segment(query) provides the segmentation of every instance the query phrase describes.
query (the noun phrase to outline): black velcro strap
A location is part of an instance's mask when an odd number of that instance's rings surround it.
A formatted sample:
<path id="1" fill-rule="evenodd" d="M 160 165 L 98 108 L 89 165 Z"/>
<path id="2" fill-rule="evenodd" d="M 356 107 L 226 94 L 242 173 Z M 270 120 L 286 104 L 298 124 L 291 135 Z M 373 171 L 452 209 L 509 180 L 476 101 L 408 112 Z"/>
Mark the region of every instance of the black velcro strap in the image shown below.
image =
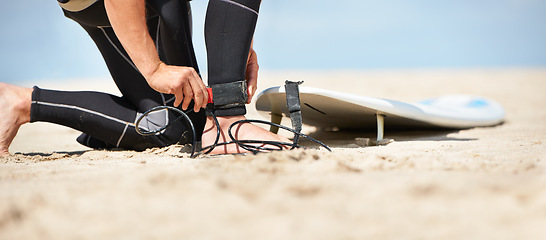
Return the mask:
<path id="1" fill-rule="evenodd" d="M 293 129 L 297 132 L 301 132 L 302 128 L 302 120 L 301 107 L 299 95 L 299 90 L 298 86 L 304 82 L 302 81 L 295 82 L 287 80 L 285 83 L 285 87 L 287 108 L 289 112 L 292 125 Z"/>
<path id="2" fill-rule="evenodd" d="M 241 81 L 211 85 L 210 88 L 212 89 L 213 101 L 212 106 L 213 104 L 214 109 L 227 109 L 240 106 L 244 106 L 247 102 L 248 98 L 247 89 L 247 85 L 245 80 Z"/>

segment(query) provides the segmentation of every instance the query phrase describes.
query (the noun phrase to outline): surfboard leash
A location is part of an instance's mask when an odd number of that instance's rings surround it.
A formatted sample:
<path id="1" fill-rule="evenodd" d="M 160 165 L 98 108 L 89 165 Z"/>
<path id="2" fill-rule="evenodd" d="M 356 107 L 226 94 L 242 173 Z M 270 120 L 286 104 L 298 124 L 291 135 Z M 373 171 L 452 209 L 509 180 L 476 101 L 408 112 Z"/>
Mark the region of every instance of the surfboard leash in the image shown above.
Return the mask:
<path id="1" fill-rule="evenodd" d="M 254 154 L 262 152 L 278 151 L 288 149 L 293 149 L 302 147 L 299 143 L 301 137 L 305 138 L 314 142 L 331 152 L 331 149 L 325 144 L 305 134 L 301 133 L 302 127 L 302 118 L 300 101 L 299 96 L 299 85 L 304 82 L 300 81 L 299 82 L 285 81 L 287 104 L 293 129 L 270 121 L 248 119 L 236 121 L 229 126 L 228 130 L 228 134 L 231 140 L 223 143 L 218 143 L 221 135 L 220 126 L 217 117 L 211 108 L 206 109 L 207 115 L 212 116 L 216 127 L 216 138 L 214 144 L 206 147 L 200 148 L 200 144 L 197 140 L 197 134 L 194 126 L 188 115 L 191 109 L 185 112 L 177 108 L 169 106 L 161 106 L 155 107 L 143 113 L 137 120 L 135 124 L 137 133 L 144 136 L 148 136 L 157 134 L 181 120 L 184 120 L 190 130 L 191 134 L 192 146 L 190 158 L 194 158 L 200 155 L 208 154 L 217 147 L 231 144 L 235 144 L 244 149 Z M 294 134 L 293 142 L 270 141 L 260 140 L 239 140 L 234 137 L 232 133 L 233 127 L 245 123 L 250 123 L 265 124 L 286 130 Z M 181 115 L 173 121 L 156 130 L 150 131 L 143 130 L 139 127 L 140 123 L 145 117 L 154 112 L 162 110 L 169 110 L 177 112 Z M 208 87 L 209 97 L 209 103 L 213 102 L 212 89 Z M 186 139 L 183 133 L 182 139 Z M 235 83 L 240 85 L 240 82 Z"/>

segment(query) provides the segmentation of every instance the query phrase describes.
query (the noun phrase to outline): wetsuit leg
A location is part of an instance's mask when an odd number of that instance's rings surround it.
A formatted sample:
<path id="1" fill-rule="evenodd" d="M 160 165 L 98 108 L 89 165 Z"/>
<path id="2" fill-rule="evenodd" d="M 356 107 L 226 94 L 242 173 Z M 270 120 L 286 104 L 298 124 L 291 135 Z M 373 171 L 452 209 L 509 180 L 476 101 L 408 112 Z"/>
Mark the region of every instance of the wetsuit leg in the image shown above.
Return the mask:
<path id="1" fill-rule="evenodd" d="M 205 23 L 205 38 L 207 51 L 208 73 L 208 83 L 211 85 L 245 80 L 246 64 L 259 12 L 260 0 L 210 0 L 208 5 Z M 243 106 L 226 109 L 217 109 L 215 113 L 218 116 L 229 116 L 242 115 L 246 114 L 246 108 Z"/>
<path id="2" fill-rule="evenodd" d="M 199 74 L 199 71 L 192 41 L 191 28 L 191 9 L 188 1 L 182 0 L 147 0 L 147 8 L 152 11 L 157 17 L 148 20 L 148 26 L 156 28 L 155 35 L 157 46 L 163 61 L 170 65 L 185 66 L 192 66 Z M 150 26 L 155 24 L 157 26 Z"/>
<path id="3" fill-rule="evenodd" d="M 65 11 L 65 15 L 79 23 L 85 29 L 95 42 L 103 56 L 113 78 L 123 96 L 119 97 L 97 92 L 67 92 L 46 90 L 35 88 L 33 95 L 33 103 L 31 107 L 31 121 L 44 121 L 56 123 L 77 129 L 108 145 L 134 149 L 143 149 L 148 147 L 163 146 L 175 143 L 179 140 L 182 134 L 188 130 L 187 124 L 182 121 L 178 122 L 160 134 L 148 137 L 144 137 L 137 134 L 134 128 L 135 119 L 143 112 L 153 107 L 163 105 L 172 105 L 172 96 L 159 93 L 150 88 L 145 80 L 121 46 L 109 24 L 102 1 L 98 1 L 87 9 L 77 13 Z M 178 117 L 176 113 L 161 111 L 149 116 L 140 127 L 153 130 L 158 128 Z M 189 115 L 196 128 L 199 140 L 204 123 L 204 114 L 191 112 Z M 157 16 L 149 18 L 150 33 L 154 38 L 158 38 L 161 25 Z M 157 48 L 162 50 L 159 55 L 165 58 L 173 44 L 163 44 L 160 40 L 156 39 L 162 46 Z M 184 55 L 181 59 L 195 59 L 193 52 L 184 51 L 182 50 L 173 55 L 179 54 Z M 189 35 L 189 32 L 178 32 L 183 35 Z M 168 63 L 168 59 L 162 59 Z M 180 21 L 182 25 L 187 24 Z"/>
<path id="4" fill-rule="evenodd" d="M 55 123 L 85 132 L 90 136 L 112 146 L 130 149 L 141 150 L 150 147 L 157 147 L 169 145 L 177 142 L 183 132 L 182 128 L 172 128 L 160 134 L 148 137 L 140 136 L 135 130 L 134 122 L 137 112 L 132 104 L 128 102 L 125 98 L 118 97 L 108 94 L 96 92 L 75 92 L 46 90 L 35 87 L 32 95 L 31 116 L 31 122 L 42 121 Z M 149 125 L 140 125 L 141 128 L 150 129 Z"/>

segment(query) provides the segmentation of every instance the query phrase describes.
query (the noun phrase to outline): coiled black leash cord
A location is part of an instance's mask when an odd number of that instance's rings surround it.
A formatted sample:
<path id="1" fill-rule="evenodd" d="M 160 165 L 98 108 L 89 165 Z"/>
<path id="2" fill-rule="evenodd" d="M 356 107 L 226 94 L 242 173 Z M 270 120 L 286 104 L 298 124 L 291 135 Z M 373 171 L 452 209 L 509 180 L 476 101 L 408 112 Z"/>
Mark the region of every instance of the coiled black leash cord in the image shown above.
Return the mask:
<path id="1" fill-rule="evenodd" d="M 203 148 L 199 149 L 195 128 L 191 120 L 185 112 L 177 108 L 169 106 L 157 106 L 143 113 L 137 120 L 135 124 L 135 129 L 140 135 L 147 136 L 158 134 L 178 121 L 184 119 L 191 133 L 192 145 L 192 150 L 190 158 L 194 158 L 202 154 L 209 154 L 215 147 L 231 144 L 236 144 L 240 147 L 255 154 L 261 152 L 274 151 L 283 150 L 287 148 L 293 149 L 300 148 L 299 141 L 300 137 L 306 138 L 320 145 L 329 151 L 332 151 L 327 145 L 313 138 L 298 131 L 281 125 L 266 121 L 260 120 L 240 120 L 231 124 L 228 129 L 228 134 L 232 141 L 222 143 L 218 143 L 221 135 L 220 126 L 217 118 L 212 111 L 207 109 L 207 112 L 212 116 L 216 126 L 217 135 L 214 144 Z M 285 130 L 294 133 L 294 141 L 291 143 L 276 141 L 250 140 L 238 140 L 233 136 L 232 131 L 233 127 L 243 123 L 254 123 L 271 125 Z M 181 115 L 178 118 L 162 127 L 156 130 L 150 131 L 143 130 L 139 126 L 141 121 L 148 115 L 154 112 L 164 110 L 173 110 Z M 255 144 L 261 144 L 259 146 Z"/>

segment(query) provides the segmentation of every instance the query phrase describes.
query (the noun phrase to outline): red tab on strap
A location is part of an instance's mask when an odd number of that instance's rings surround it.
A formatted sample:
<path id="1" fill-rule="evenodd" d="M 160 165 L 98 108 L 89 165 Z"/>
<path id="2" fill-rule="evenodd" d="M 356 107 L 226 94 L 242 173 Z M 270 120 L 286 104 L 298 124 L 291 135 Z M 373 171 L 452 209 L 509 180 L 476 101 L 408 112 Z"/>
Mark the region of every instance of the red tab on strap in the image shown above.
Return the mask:
<path id="1" fill-rule="evenodd" d="M 206 89 L 208 93 L 208 102 L 206 103 L 213 103 L 213 95 L 212 88 L 206 88 Z"/>

